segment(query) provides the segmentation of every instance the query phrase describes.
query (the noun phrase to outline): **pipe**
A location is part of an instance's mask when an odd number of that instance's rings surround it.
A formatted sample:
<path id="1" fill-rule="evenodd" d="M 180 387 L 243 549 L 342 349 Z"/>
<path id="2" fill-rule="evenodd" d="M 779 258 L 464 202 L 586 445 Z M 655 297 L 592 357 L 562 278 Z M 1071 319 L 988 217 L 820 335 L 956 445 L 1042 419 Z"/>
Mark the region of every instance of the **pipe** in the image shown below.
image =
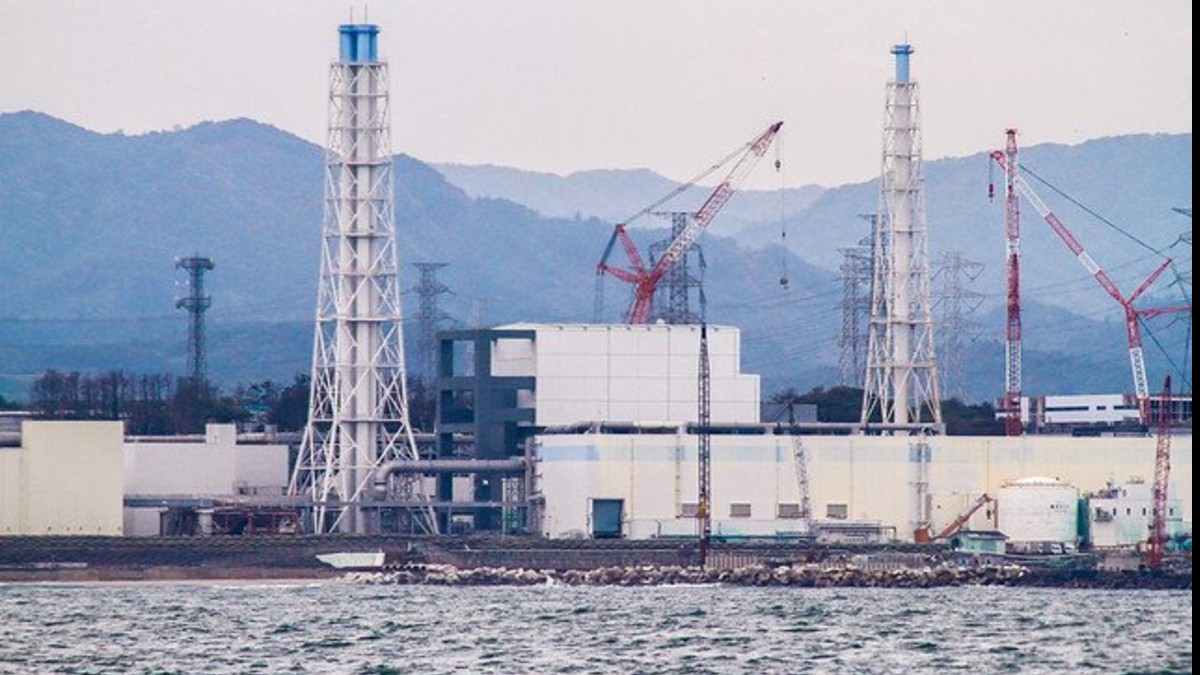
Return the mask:
<path id="1" fill-rule="evenodd" d="M 794 424 L 770 423 L 717 423 L 709 425 L 710 430 L 719 433 L 776 434 L 794 430 L 864 432 L 894 431 L 944 433 L 943 426 L 931 423 L 871 423 L 865 426 L 858 422 L 799 422 Z M 570 424 L 547 426 L 538 430 L 537 435 L 571 435 L 591 433 L 677 433 L 680 427 L 684 427 L 685 433 L 694 433 L 698 423 L 692 421 L 677 423 L 654 422 L 650 423 L 589 421 Z"/>
<path id="2" fill-rule="evenodd" d="M 377 492 L 385 492 L 388 478 L 393 474 L 402 473 L 499 473 L 522 474 L 526 471 L 527 462 L 523 456 L 514 458 L 495 460 L 453 459 L 407 460 L 396 460 L 382 464 L 375 470 L 374 487 Z"/>

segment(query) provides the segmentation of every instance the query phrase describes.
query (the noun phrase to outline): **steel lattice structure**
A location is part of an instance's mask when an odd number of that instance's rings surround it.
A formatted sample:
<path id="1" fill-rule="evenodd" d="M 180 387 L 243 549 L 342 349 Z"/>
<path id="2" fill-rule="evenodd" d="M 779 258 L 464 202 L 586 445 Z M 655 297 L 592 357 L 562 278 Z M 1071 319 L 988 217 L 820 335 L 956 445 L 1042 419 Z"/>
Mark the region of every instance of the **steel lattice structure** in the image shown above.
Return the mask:
<path id="1" fill-rule="evenodd" d="M 599 322 L 603 309 L 603 275 L 611 275 L 634 286 L 633 299 L 625 319 L 632 324 L 645 324 L 650 320 L 653 309 L 653 303 L 659 284 L 727 203 L 767 150 L 782 126 L 781 121 L 773 124 L 742 147 L 689 182 L 679 186 L 666 195 L 616 226 L 597 267 L 597 293 L 595 307 L 595 319 Z M 725 166 L 736 158 L 734 166 L 696 212 L 690 215 L 678 236 L 673 239 L 653 265 L 647 267 L 640 252 L 626 231 L 627 225 L 638 218 L 651 213 L 711 173 Z M 629 269 L 609 265 L 609 258 L 618 241 L 624 250 L 630 265 Z"/>
<path id="2" fill-rule="evenodd" d="M 394 479 L 383 493 L 376 492 L 375 471 L 385 461 L 419 458 L 408 418 L 397 251 L 393 218 L 392 163 L 386 63 L 377 59 L 377 26 L 369 24 L 340 25 L 341 57 L 330 66 L 328 143 L 326 153 L 320 277 L 316 317 L 309 415 L 291 485 L 292 493 L 311 497 L 311 530 L 317 533 L 335 531 L 365 533 L 378 530 L 380 511 L 371 504 L 384 496 L 400 507 L 397 518 L 410 529 L 428 531 L 436 525 L 415 477 Z"/>
<path id="3" fill-rule="evenodd" d="M 874 231 L 877 226 L 878 216 L 872 213 L 859 215 L 870 224 L 871 231 L 853 247 L 839 248 L 844 258 L 838 270 L 842 273 L 843 290 L 842 299 L 838 305 L 842 319 L 841 333 L 838 340 L 839 352 L 839 383 L 849 387 L 864 381 L 869 318 L 871 307 L 872 253 L 871 245 Z"/>
<path id="4" fill-rule="evenodd" d="M 451 317 L 440 308 L 438 299 L 442 295 L 454 293 L 437 279 L 437 271 L 449 264 L 442 262 L 419 262 L 412 265 L 418 269 L 420 276 L 418 284 L 408 291 L 418 294 L 418 308 L 416 318 L 418 333 L 417 345 L 419 357 L 418 366 L 418 375 L 427 383 L 433 384 L 438 376 L 436 367 L 438 346 L 437 333 L 439 326 L 449 321 Z"/>
<path id="5" fill-rule="evenodd" d="M 880 206 L 880 227 L 874 228 L 872 308 L 870 320 L 862 421 L 866 425 L 877 411 L 883 424 L 942 424 L 930 287 L 930 270 L 925 219 L 918 84 L 909 80 L 909 57 L 914 50 L 904 43 L 891 49 L 896 58 L 896 78 L 887 84 Z"/>
<path id="6" fill-rule="evenodd" d="M 981 325 L 971 318 L 985 300 L 984 294 L 970 289 L 969 284 L 977 281 L 985 267 L 983 263 L 968 259 L 959 251 L 945 251 L 935 260 L 932 280 L 934 300 L 934 311 L 937 324 L 937 346 L 939 373 L 941 380 L 939 391 L 944 395 L 957 397 L 961 400 L 968 400 L 968 393 L 964 384 L 967 346 L 981 336 Z"/>
<path id="7" fill-rule="evenodd" d="M 658 301 L 654 302 L 650 321 L 660 320 L 668 324 L 701 324 L 705 318 L 705 298 L 703 286 L 706 264 L 701 245 L 697 243 L 685 251 L 665 275 L 657 290 Z M 688 221 L 693 215 L 689 212 L 655 212 L 654 215 L 670 217 L 672 223 L 670 237 L 651 244 L 650 249 L 652 266 L 668 250 L 672 242 L 679 238 L 687 227 Z M 691 299 L 692 289 L 697 289 L 698 312 L 692 310 Z M 692 273 L 693 268 L 699 270 L 697 275 Z M 699 263 L 693 266 L 692 257 Z"/>
<path id="8" fill-rule="evenodd" d="M 712 523 L 711 431 L 711 374 L 706 323 L 701 323 L 698 374 L 698 505 L 697 516 L 698 520 L 699 562 L 702 567 L 707 566 L 711 543 Z"/>
<path id="9" fill-rule="evenodd" d="M 1172 258 L 1163 256 L 1160 265 L 1127 297 L 1105 269 L 1099 265 L 1082 244 L 1019 173 L 1010 171 L 1009 154 L 1005 151 L 993 151 L 990 158 L 1002 168 L 1017 193 L 1025 197 L 1068 250 L 1109 296 L 1121 306 L 1125 315 L 1126 333 L 1135 395 L 1137 399 L 1140 419 L 1143 424 L 1152 424 L 1149 389 L 1141 333 L 1142 322 L 1147 319 L 1168 314 L 1191 314 L 1190 296 L 1188 304 L 1153 308 L 1140 308 L 1135 304 L 1173 264 Z M 1009 143 L 1015 149 L 1015 130 L 1008 130 Z"/>
<path id="10" fill-rule="evenodd" d="M 1006 436 L 1019 436 L 1023 434 L 1023 427 L 1021 411 L 1022 395 L 1022 334 L 1020 286 L 1020 203 L 1017 191 L 1018 167 L 1018 149 L 1015 129 L 1008 129 L 1006 133 L 1005 203 L 1006 259 L 1006 289 L 1005 384 L 1004 407 Z"/>
<path id="11" fill-rule="evenodd" d="M 214 262 L 208 257 L 192 256 L 176 260 L 175 268 L 186 270 L 189 276 L 188 296 L 176 300 L 175 307 L 184 309 L 189 313 L 188 336 L 188 376 L 194 383 L 199 384 L 205 381 L 207 372 L 206 345 L 206 337 L 204 314 L 211 306 L 211 296 L 204 294 L 204 276 L 206 272 L 214 269 Z"/>

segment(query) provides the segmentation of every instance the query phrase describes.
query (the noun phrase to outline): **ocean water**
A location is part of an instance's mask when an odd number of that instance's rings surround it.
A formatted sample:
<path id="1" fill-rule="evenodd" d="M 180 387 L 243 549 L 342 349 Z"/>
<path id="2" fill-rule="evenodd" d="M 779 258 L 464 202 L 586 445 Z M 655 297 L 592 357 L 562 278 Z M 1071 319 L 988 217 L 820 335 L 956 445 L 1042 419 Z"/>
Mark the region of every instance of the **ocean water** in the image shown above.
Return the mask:
<path id="1" fill-rule="evenodd" d="M 1104 591 L 979 587 L 932 589 L 819 589 L 694 586 L 635 588 L 607 587 L 458 587 L 368 586 L 325 582 L 286 584 L 223 583 L 0 585 L 0 673 L 146 674 L 323 673 L 355 675 L 413 673 L 1179 673 L 1192 670 L 1192 604 L 1190 592 Z"/>

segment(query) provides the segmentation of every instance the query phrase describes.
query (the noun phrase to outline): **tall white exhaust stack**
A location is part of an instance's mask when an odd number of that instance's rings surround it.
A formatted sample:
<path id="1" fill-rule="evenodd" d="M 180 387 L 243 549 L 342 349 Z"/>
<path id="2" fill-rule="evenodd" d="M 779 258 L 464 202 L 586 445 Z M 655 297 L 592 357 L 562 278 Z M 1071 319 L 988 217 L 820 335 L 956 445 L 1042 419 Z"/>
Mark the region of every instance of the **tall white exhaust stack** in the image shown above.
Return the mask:
<path id="1" fill-rule="evenodd" d="M 408 414 L 397 248 L 393 218 L 393 184 L 387 64 L 378 57 L 378 25 L 352 24 L 339 26 L 340 57 L 331 64 L 321 252 L 309 416 L 291 486 L 292 493 L 311 498 L 311 532 L 378 532 L 382 508 L 389 508 L 396 530 L 429 531 L 434 525 L 416 478 L 396 479 L 386 485 L 375 486 L 375 470 L 386 461 L 418 458 Z"/>
<path id="2" fill-rule="evenodd" d="M 872 302 L 862 423 L 942 426 L 930 294 L 930 273 L 925 215 L 918 84 L 910 79 L 911 45 L 899 43 L 890 51 L 895 57 L 895 79 L 887 84 L 879 217 L 874 231 Z"/>

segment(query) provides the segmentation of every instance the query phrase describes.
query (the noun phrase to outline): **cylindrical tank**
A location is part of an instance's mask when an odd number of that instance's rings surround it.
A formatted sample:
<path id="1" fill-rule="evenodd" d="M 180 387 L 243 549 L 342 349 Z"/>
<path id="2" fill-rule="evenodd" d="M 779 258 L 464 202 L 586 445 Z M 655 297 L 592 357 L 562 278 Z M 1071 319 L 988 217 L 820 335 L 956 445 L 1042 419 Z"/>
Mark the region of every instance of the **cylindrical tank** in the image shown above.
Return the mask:
<path id="1" fill-rule="evenodd" d="M 997 494 L 998 525 L 1001 532 L 1008 536 L 1011 543 L 1042 542 L 1075 543 L 1077 539 L 1078 507 L 1078 490 L 1073 486 L 1055 478 L 1043 477 L 1030 477 L 1008 482 L 1002 486 Z"/>

